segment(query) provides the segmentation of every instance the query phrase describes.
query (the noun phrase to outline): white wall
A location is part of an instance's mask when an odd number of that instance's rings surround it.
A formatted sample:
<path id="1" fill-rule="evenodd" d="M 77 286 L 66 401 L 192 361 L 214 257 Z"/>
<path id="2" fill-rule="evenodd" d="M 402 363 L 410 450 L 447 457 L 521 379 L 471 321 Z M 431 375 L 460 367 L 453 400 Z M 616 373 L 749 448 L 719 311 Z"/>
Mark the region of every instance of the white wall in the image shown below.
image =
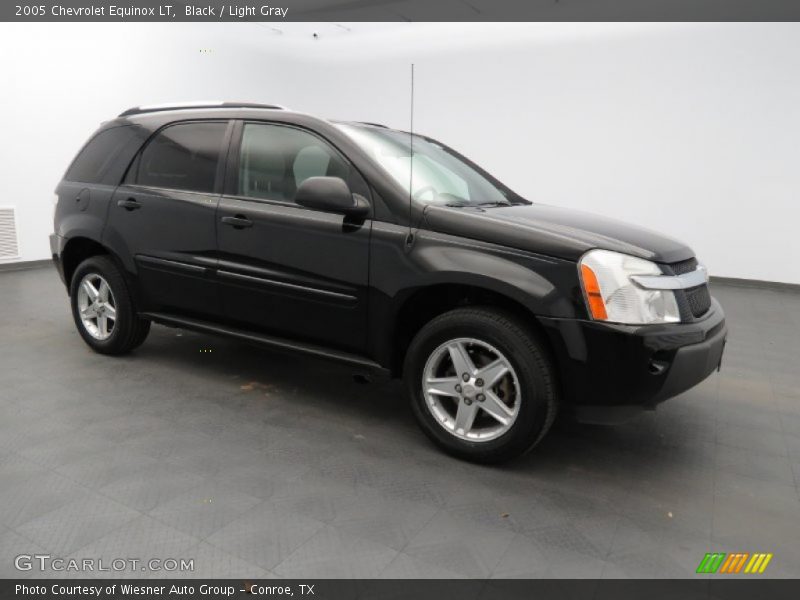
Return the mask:
<path id="1" fill-rule="evenodd" d="M 17 79 L 0 98 L 5 140 L 22 140 L 23 147 L 1 146 L 0 164 L 14 168 L 0 179 L 3 202 L 12 198 L 19 207 L 23 259 L 46 258 L 51 191 L 72 155 L 97 122 L 135 104 L 191 98 L 253 99 L 284 104 L 328 117 L 376 121 L 407 128 L 409 63 L 416 62 L 416 130 L 438 137 L 465 153 L 529 199 L 612 215 L 685 239 L 715 275 L 800 283 L 800 242 L 793 233 L 800 218 L 800 168 L 800 24 L 510 24 L 454 25 L 420 24 L 319 26 L 320 39 L 311 39 L 312 24 L 282 25 L 283 33 L 255 24 L 169 25 L 5 25 L 0 26 L 0 66 Z"/>
<path id="2" fill-rule="evenodd" d="M 244 99 L 277 96 L 287 85 L 284 75 L 287 62 L 283 45 L 276 43 L 267 54 L 257 54 L 236 41 L 243 33 L 256 39 L 263 28 L 255 25 L 179 24 L 0 24 L 0 72 L 4 78 L 0 95 L 0 124 L 3 142 L 0 146 L 0 206 L 16 205 L 20 256 L 21 261 L 49 258 L 48 236 L 52 231 L 52 192 L 75 154 L 101 122 L 112 118 L 125 109 L 136 105 L 192 99 Z"/>

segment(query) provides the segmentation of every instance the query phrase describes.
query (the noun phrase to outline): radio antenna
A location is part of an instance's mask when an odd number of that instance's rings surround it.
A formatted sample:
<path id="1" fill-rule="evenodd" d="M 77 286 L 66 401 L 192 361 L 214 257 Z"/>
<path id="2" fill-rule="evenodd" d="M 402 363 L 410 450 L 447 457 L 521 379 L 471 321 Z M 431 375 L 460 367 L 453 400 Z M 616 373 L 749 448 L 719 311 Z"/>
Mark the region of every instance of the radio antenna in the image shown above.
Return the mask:
<path id="1" fill-rule="evenodd" d="M 410 153 L 409 164 L 408 216 L 408 232 L 406 243 L 408 246 L 413 242 L 412 223 L 413 175 L 413 147 L 414 135 L 413 131 L 414 127 L 414 63 L 411 63 L 411 69 L 410 92 L 410 117 L 409 140 L 409 149 Z"/>

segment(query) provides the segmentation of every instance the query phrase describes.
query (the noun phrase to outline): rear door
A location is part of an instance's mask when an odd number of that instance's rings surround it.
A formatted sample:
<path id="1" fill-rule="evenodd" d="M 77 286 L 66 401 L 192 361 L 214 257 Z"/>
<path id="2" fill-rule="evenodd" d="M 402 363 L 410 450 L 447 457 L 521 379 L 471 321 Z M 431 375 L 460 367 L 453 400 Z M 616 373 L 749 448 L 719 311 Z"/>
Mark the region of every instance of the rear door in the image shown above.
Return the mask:
<path id="1" fill-rule="evenodd" d="M 267 332 L 358 352 L 365 349 L 369 252 L 371 219 L 350 223 L 341 215 L 305 208 L 294 203 L 294 194 L 301 181 L 313 176 L 336 176 L 345 180 L 352 191 L 369 197 L 368 185 L 348 160 L 326 141 L 310 131 L 279 123 L 245 122 L 237 125 L 231 150 L 226 190 L 219 204 L 217 223 L 219 254 L 218 274 L 224 310 L 229 321 L 259 328 Z"/>
<path id="2" fill-rule="evenodd" d="M 224 158 L 230 134 L 231 121 L 222 120 L 183 122 L 169 125 L 154 134 L 134 160 L 123 184 L 117 188 L 110 206 L 108 222 L 104 236 L 106 244 L 128 261 L 127 268 L 136 276 L 144 310 L 169 312 L 201 316 L 220 316 L 219 294 L 212 274 L 216 264 L 215 213 L 220 195 L 224 170 Z"/>

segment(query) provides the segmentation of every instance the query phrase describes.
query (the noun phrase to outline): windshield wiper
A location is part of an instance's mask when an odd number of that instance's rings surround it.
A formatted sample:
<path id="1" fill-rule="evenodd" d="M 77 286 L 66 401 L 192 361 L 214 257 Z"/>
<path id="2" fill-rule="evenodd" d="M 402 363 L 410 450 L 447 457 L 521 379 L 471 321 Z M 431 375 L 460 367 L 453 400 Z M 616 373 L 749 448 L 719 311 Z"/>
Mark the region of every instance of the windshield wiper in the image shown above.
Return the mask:
<path id="1" fill-rule="evenodd" d="M 444 206 L 449 207 L 463 208 L 466 207 L 470 208 L 485 207 L 500 207 L 513 206 L 512 202 L 500 201 L 494 201 L 492 202 L 477 203 L 465 202 L 452 202 L 444 204 Z"/>
<path id="2" fill-rule="evenodd" d="M 491 201 L 493 202 L 489 202 L 479 203 L 475 205 L 478 206 L 482 206 L 480 207 L 491 206 L 512 206 L 512 203 L 507 201 Z"/>

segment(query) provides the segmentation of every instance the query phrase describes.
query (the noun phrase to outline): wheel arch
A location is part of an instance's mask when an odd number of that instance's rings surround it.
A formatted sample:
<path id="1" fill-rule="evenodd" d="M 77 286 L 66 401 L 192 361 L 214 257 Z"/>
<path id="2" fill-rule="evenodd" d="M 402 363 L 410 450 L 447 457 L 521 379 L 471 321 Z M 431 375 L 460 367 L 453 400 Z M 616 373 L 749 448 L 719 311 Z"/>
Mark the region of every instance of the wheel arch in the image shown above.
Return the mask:
<path id="1" fill-rule="evenodd" d="M 119 256 L 106 245 L 91 237 L 80 235 L 71 238 L 67 241 L 61 254 L 61 259 L 64 272 L 64 279 L 68 292 L 76 269 L 85 260 L 94 256 L 107 256 L 119 269 L 122 274 L 130 292 L 138 299 L 138 288 L 131 280 L 130 275 L 124 267 L 123 263 Z"/>
<path id="2" fill-rule="evenodd" d="M 401 376 L 406 353 L 414 337 L 424 326 L 434 318 L 456 308 L 468 306 L 480 306 L 499 309 L 513 315 L 522 321 L 538 338 L 554 359 L 555 355 L 544 329 L 538 320 L 536 314 L 519 296 L 510 294 L 484 284 L 453 282 L 442 282 L 410 290 L 399 304 L 390 325 L 391 330 L 384 339 L 392 340 L 389 350 L 389 368 L 394 376 Z"/>
<path id="3" fill-rule="evenodd" d="M 78 266 L 85 260 L 93 256 L 104 255 L 112 256 L 110 250 L 98 241 L 89 237 L 81 236 L 77 236 L 69 239 L 65 245 L 61 255 L 65 282 L 68 290 L 70 288 L 73 275 Z"/>

